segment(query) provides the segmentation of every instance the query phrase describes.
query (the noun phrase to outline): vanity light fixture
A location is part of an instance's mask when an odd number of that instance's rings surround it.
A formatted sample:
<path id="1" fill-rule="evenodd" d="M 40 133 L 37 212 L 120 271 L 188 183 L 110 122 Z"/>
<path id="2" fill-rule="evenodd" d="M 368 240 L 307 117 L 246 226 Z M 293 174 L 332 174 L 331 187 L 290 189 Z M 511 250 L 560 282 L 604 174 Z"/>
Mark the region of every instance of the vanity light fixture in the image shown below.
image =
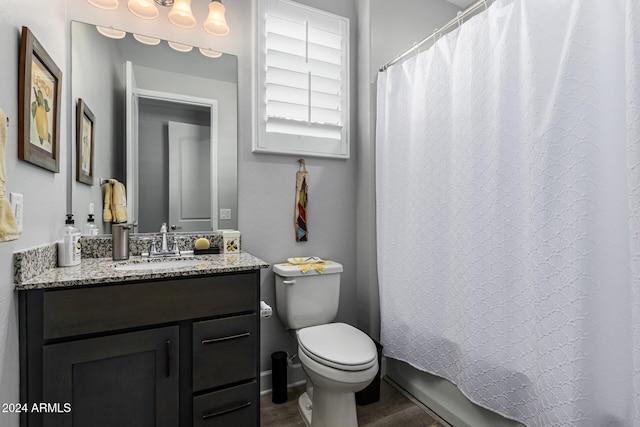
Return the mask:
<path id="1" fill-rule="evenodd" d="M 95 7 L 106 10 L 113 10 L 118 8 L 119 2 L 118 0 L 88 0 L 86 1 Z"/>
<path id="2" fill-rule="evenodd" d="M 135 39 L 141 43 L 148 45 L 157 45 L 160 43 L 160 39 L 158 38 L 143 35 L 137 34 L 134 33 L 133 36 Z"/>
<path id="3" fill-rule="evenodd" d="M 111 27 L 96 26 L 97 31 L 101 34 L 109 38 L 116 39 L 121 39 L 125 37 L 126 36 L 126 32 L 121 30 L 113 29 L 115 28 Z"/>
<path id="4" fill-rule="evenodd" d="M 207 19 L 204 21 L 203 26 L 206 32 L 216 36 L 226 36 L 229 32 L 229 28 L 225 18 L 225 7 L 220 0 L 212 0 L 209 4 L 209 13 Z"/>
<path id="5" fill-rule="evenodd" d="M 168 45 L 173 49 L 180 52 L 190 52 L 193 48 L 193 46 L 188 45 L 171 41 L 167 41 Z"/>
<path id="6" fill-rule="evenodd" d="M 130 12 L 136 16 L 143 19 L 155 19 L 159 14 L 158 5 L 172 8 L 168 13 L 168 19 L 174 25 L 180 28 L 188 29 L 196 26 L 196 19 L 191 9 L 191 0 L 127 0 L 127 6 Z M 211 0 L 208 6 L 208 15 L 206 19 L 203 23 L 204 30 L 210 34 L 217 36 L 226 36 L 229 32 L 229 27 L 226 21 L 225 14 L 226 9 L 221 0 Z M 119 0 L 85 0 L 89 3 L 98 8 L 106 10 L 113 10 L 118 8 Z"/>

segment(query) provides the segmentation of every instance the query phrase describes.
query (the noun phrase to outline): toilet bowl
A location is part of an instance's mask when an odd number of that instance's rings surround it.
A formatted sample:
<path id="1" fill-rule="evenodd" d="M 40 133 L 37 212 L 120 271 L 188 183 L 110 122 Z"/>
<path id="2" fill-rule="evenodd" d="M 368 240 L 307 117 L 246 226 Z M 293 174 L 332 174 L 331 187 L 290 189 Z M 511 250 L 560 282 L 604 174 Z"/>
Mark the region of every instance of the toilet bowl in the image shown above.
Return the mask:
<path id="1" fill-rule="evenodd" d="M 273 269 L 276 276 L 276 293 L 277 313 L 287 328 L 295 331 L 298 344 L 298 356 L 307 377 L 307 391 L 300 396 L 298 403 L 299 411 L 308 427 L 357 427 L 355 392 L 362 390 L 374 379 L 378 371 L 378 358 L 376 345 L 366 334 L 354 327 L 344 323 L 332 323 L 337 313 L 339 297 L 340 274 L 343 270 L 342 265 L 328 260 L 318 269 L 302 269 L 298 266 L 287 263 L 274 265 Z"/>
<path id="2" fill-rule="evenodd" d="M 303 368 L 313 386 L 313 398 L 305 392 L 299 399 L 299 410 L 307 425 L 314 427 L 327 427 L 331 426 L 352 427 L 357 426 L 355 399 L 355 392 L 362 390 L 373 380 L 378 370 L 377 351 L 374 343 L 367 335 L 352 326 L 342 323 L 332 323 L 305 328 L 298 331 L 298 354 Z"/>

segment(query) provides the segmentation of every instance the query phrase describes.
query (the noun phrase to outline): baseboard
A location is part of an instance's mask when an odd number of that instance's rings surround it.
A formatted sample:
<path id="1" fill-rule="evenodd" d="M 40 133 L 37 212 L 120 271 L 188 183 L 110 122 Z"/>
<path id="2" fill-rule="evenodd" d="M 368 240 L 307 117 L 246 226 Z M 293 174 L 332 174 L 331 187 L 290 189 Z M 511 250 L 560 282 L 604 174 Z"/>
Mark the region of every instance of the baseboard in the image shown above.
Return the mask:
<path id="1" fill-rule="evenodd" d="M 298 386 L 306 383 L 306 379 L 305 374 L 300 363 L 294 364 L 288 367 L 287 372 L 287 384 L 288 388 Z M 260 395 L 271 393 L 272 389 L 272 370 L 260 372 Z"/>
<path id="2" fill-rule="evenodd" d="M 387 357 L 386 364 L 386 376 L 448 423 L 457 427 L 526 427 L 522 424 L 503 417 L 486 409 L 474 404 L 465 397 L 454 384 L 442 378 L 420 371 L 406 363 Z"/>

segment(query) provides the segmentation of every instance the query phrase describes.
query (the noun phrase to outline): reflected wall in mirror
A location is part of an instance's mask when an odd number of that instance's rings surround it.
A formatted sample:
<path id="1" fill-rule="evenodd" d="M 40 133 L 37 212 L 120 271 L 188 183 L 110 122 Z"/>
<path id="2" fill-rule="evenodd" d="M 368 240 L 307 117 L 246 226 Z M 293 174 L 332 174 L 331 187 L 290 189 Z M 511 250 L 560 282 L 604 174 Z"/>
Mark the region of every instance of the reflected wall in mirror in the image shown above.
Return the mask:
<path id="1" fill-rule="evenodd" d="M 205 56 L 197 47 L 189 52 L 178 52 L 162 41 L 156 45 L 144 44 L 128 33 L 123 39 L 110 39 L 100 34 L 93 25 L 72 21 L 72 108 L 80 97 L 90 104 L 100 126 L 96 130 L 96 161 L 94 186 L 76 185 L 75 177 L 71 177 L 73 209 L 77 223 L 83 224 L 89 212 L 89 204 L 95 205 L 96 221 L 103 233 L 110 233 L 110 224 L 101 222 L 104 192 L 100 185 L 100 179 L 115 178 L 125 183 L 127 190 L 127 207 L 130 222 L 138 222 L 138 232 L 158 232 L 163 222 L 176 231 L 206 231 L 214 229 L 237 229 L 237 57 L 225 53 L 218 57 Z"/>

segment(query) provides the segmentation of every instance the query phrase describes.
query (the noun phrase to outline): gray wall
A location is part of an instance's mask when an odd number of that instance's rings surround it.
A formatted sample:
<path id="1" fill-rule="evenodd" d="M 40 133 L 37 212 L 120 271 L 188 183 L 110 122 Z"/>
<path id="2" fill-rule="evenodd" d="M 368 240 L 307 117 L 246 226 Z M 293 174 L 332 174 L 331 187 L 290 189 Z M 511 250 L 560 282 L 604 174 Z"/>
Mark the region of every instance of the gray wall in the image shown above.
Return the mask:
<path id="1" fill-rule="evenodd" d="M 95 116 L 94 186 L 90 186 L 76 181 L 75 164 L 75 148 L 70 150 L 72 154 L 74 207 L 76 224 L 81 225 L 86 223 L 90 203 L 94 203 L 95 223 L 99 228 L 99 233 L 111 233 L 110 223 L 102 222 L 103 197 L 99 182 L 100 178 L 112 178 L 123 179 L 123 169 L 118 161 L 121 157 L 122 151 L 118 155 L 112 147 L 121 142 L 121 137 L 124 133 L 124 119 L 121 106 L 124 102 L 124 70 L 117 51 L 109 40 L 97 32 L 94 27 L 79 26 L 72 36 L 75 41 L 71 55 L 72 64 L 68 74 L 76 73 L 92 77 L 89 79 L 75 78 L 69 112 L 73 130 L 68 137 L 72 145 L 76 143 L 70 139 L 75 138 L 76 114 L 74 108 L 80 96 Z M 99 50 L 108 54 L 97 56 L 91 53 L 99 45 Z"/>
<path id="2" fill-rule="evenodd" d="M 18 240 L 0 243 L 0 403 L 19 402 L 19 378 L 17 300 L 13 287 L 12 255 L 14 251 L 52 241 L 56 238 L 59 230 L 65 223 L 68 166 L 68 134 L 69 105 L 66 86 L 68 30 L 66 23 L 66 2 L 62 0 L 41 1 L 35 0 L 4 0 L 0 11 L 0 39 L 2 43 L 2 59 L 0 63 L 0 106 L 10 119 L 6 145 L 7 191 L 22 193 L 24 197 L 24 231 Z M 60 150 L 60 173 L 55 174 L 18 159 L 18 71 L 21 25 L 28 26 L 64 74 L 60 137 L 63 143 Z M 18 415 L 0 412 L 0 426 L 18 427 Z"/>

